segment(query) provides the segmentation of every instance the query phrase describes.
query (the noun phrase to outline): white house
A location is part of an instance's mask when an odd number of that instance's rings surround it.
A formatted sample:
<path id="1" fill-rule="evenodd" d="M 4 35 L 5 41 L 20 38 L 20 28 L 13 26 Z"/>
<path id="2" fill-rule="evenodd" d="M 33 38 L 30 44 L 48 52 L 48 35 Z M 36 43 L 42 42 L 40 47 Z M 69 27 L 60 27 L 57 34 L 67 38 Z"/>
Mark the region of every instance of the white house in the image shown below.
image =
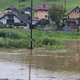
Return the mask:
<path id="1" fill-rule="evenodd" d="M 29 7 L 24 7 L 23 9 L 25 13 L 26 14 L 30 14 L 31 10 L 31 8 Z"/>
<path id="2" fill-rule="evenodd" d="M 29 29 L 28 17 L 30 16 L 27 14 L 21 14 L 17 9 L 13 7 L 10 7 L 6 9 L 5 8 L 4 13 L 3 11 L 0 15 L 0 23 L 4 24 L 13 25 L 16 23 L 23 23 L 23 25 L 28 27 Z"/>

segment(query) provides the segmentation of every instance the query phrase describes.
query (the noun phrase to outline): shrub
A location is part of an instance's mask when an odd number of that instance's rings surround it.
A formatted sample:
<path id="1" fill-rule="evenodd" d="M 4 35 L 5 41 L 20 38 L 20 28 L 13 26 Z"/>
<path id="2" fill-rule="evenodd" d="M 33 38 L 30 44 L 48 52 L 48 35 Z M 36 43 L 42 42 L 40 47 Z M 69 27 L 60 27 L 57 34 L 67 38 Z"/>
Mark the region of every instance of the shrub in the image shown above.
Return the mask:
<path id="1" fill-rule="evenodd" d="M 14 26 L 22 26 L 24 24 L 20 23 L 15 23 Z"/>
<path id="2" fill-rule="evenodd" d="M 54 45 L 55 43 L 55 39 L 45 38 L 44 38 L 42 42 L 44 45 L 49 45 L 47 44 Z"/>
<path id="3" fill-rule="evenodd" d="M 8 28 L 13 28 L 13 26 L 12 25 L 8 25 Z"/>
<path id="4" fill-rule="evenodd" d="M 0 28 L 3 28 L 2 24 L 0 24 Z"/>
<path id="5" fill-rule="evenodd" d="M 37 26 L 37 30 L 40 31 L 43 29 L 39 27 L 38 28 Z"/>
<path id="6" fill-rule="evenodd" d="M 5 28 L 7 28 L 7 24 L 5 24 L 1 25 Z"/>
<path id="7" fill-rule="evenodd" d="M 20 39 L 21 37 L 21 35 L 16 32 L 8 31 L 0 31 L 0 37 L 6 38 L 7 36 L 7 38 L 16 39 Z"/>

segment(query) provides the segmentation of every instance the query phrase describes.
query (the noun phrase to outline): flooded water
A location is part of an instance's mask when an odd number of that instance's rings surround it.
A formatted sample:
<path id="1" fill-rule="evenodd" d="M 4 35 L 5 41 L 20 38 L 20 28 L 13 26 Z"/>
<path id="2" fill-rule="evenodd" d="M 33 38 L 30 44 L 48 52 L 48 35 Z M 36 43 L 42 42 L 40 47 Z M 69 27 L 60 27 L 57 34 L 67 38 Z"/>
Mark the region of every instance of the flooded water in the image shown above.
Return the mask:
<path id="1" fill-rule="evenodd" d="M 67 47 L 65 49 L 57 51 L 49 51 L 45 49 L 47 48 L 40 48 L 31 50 L 21 49 L 14 49 L 16 50 L 8 49 L 0 49 L 0 80 L 80 80 L 80 50 L 79 52 L 80 48 L 80 42 L 78 41 L 65 41 L 67 45 Z"/>

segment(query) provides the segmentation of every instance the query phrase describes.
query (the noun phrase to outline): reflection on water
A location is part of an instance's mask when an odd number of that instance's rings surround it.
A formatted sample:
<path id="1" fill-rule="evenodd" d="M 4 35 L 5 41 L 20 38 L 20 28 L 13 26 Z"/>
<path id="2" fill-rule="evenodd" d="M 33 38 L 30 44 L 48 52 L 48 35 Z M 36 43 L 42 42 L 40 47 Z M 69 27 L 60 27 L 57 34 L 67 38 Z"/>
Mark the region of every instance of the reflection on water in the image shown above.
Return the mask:
<path id="1" fill-rule="evenodd" d="M 39 48 L 39 49 L 28 50 L 24 49 L 18 49 L 14 50 L 6 49 L 8 50 L 4 49 L 0 49 L 0 79 L 5 79 L 14 80 L 18 79 L 27 80 L 79 80 L 80 78 L 80 52 L 77 52 L 75 51 L 80 49 L 80 42 L 78 41 L 79 42 L 66 41 L 67 45 L 67 48 L 65 48 L 69 51 L 68 52 L 56 53 L 52 51 L 47 51 L 44 49 Z"/>

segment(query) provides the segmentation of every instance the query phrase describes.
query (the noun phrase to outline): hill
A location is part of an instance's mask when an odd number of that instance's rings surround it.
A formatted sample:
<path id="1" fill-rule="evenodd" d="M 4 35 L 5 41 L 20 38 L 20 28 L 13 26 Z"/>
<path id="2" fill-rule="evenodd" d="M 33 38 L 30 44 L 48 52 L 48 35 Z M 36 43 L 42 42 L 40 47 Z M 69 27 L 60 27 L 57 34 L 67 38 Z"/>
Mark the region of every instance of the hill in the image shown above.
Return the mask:
<path id="1" fill-rule="evenodd" d="M 0 11 L 4 11 L 4 10 L 12 5 L 12 6 L 17 8 L 18 9 L 19 9 L 26 6 L 26 7 L 29 6 L 30 6 L 31 2 L 30 0 L 24 1 L 19 3 L 19 0 L 0 0 Z M 63 5 L 64 8 L 65 6 L 65 1 L 66 1 L 66 5 L 67 11 L 68 12 L 77 6 L 79 6 L 80 8 L 80 0 L 57 0 L 58 1 L 50 0 L 52 1 L 48 0 L 45 0 L 45 3 L 48 4 L 58 4 Z M 33 10 L 35 8 L 36 4 L 42 4 L 43 2 L 43 0 L 33 0 Z"/>

